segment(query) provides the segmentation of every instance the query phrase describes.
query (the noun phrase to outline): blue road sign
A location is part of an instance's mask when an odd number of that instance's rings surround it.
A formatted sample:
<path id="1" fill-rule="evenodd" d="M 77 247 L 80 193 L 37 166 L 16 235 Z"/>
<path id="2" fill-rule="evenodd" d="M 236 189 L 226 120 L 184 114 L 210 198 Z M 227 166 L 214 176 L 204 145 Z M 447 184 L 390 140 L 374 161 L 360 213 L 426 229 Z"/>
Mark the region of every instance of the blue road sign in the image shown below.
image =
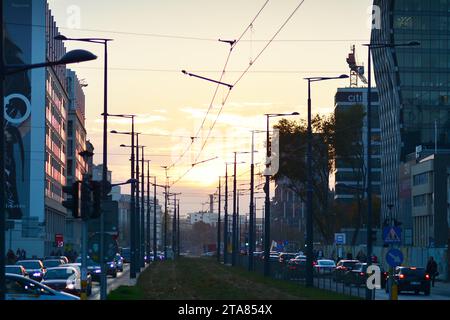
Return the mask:
<path id="1" fill-rule="evenodd" d="M 397 244 L 401 242 L 401 228 L 397 227 L 389 226 L 391 227 L 387 227 L 383 228 L 383 239 L 385 244 Z"/>
<path id="2" fill-rule="evenodd" d="M 335 233 L 335 244 L 339 244 L 344 245 L 346 242 L 346 234 L 344 233 Z"/>
<path id="3" fill-rule="evenodd" d="M 389 265 L 394 268 L 402 264 L 404 260 L 404 258 L 403 254 L 400 250 L 396 249 L 390 249 L 386 254 L 386 260 Z"/>

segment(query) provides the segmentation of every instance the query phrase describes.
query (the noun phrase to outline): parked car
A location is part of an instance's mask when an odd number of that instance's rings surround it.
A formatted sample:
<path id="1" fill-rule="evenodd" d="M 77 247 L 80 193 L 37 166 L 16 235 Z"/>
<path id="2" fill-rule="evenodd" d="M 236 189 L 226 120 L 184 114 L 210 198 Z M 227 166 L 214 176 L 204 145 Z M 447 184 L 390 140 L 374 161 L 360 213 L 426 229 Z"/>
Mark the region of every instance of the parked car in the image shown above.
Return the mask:
<path id="1" fill-rule="evenodd" d="M 41 281 L 45 273 L 45 268 L 41 260 L 20 260 L 16 262 L 16 265 L 20 265 L 24 267 L 26 271 L 29 275 L 30 279 L 32 279 L 36 281 Z"/>
<path id="2" fill-rule="evenodd" d="M 65 264 L 64 260 L 60 259 L 48 259 L 41 262 L 43 263 L 45 269 L 61 266 L 59 265 Z"/>
<path id="3" fill-rule="evenodd" d="M 329 275 L 333 274 L 336 268 L 336 265 L 334 261 L 333 260 L 323 259 L 319 259 L 321 260 L 317 260 L 316 264 L 314 266 L 314 273 L 317 275 Z"/>
<path id="4" fill-rule="evenodd" d="M 339 282 L 343 281 L 346 272 L 352 270 L 356 264 L 358 264 L 361 262 L 358 260 L 340 260 L 336 265 L 336 267 L 334 273 L 334 281 Z"/>
<path id="5" fill-rule="evenodd" d="M 114 258 L 114 260 L 117 266 L 117 270 L 120 272 L 123 272 L 123 268 L 124 260 L 122 256 L 118 253 L 117 253 Z"/>
<path id="6" fill-rule="evenodd" d="M 345 285 L 366 286 L 367 280 L 369 276 L 367 273 L 368 263 L 359 263 L 354 266 L 352 270 L 347 271 L 344 276 L 343 282 Z M 387 276 L 387 272 L 383 270 L 384 269 L 380 266 L 381 272 L 381 288 L 385 288 Z"/>
<path id="7" fill-rule="evenodd" d="M 6 265 L 5 268 L 5 272 L 7 273 L 20 275 L 26 277 L 28 277 L 28 274 L 24 267 L 20 265 Z"/>
<path id="8" fill-rule="evenodd" d="M 399 294 L 403 291 L 412 291 L 416 293 L 414 294 L 418 294 L 423 291 L 425 295 L 430 295 L 431 285 L 430 279 L 431 281 L 430 275 L 426 272 L 424 268 L 412 267 L 406 267 L 402 266 L 395 269 L 393 279 L 397 285 Z M 390 289 L 386 286 L 386 293 Z"/>
<path id="9" fill-rule="evenodd" d="M 281 253 L 280 255 L 279 253 L 278 260 L 281 264 L 282 263 L 286 264 L 288 261 L 296 257 L 296 254 L 294 253 Z"/>
<path id="10" fill-rule="evenodd" d="M 81 272 L 78 268 L 71 266 L 61 266 L 47 269 L 47 271 L 43 278 L 41 283 L 51 288 L 59 291 L 63 291 L 71 294 L 79 296 L 81 293 Z M 92 287 L 87 286 L 87 295 L 90 295 L 92 291 Z"/>
<path id="11" fill-rule="evenodd" d="M 7 273 L 5 277 L 5 296 L 6 300 L 79 300 L 79 297 L 64 292 L 60 292 L 38 282 L 33 280 L 19 275 Z"/>

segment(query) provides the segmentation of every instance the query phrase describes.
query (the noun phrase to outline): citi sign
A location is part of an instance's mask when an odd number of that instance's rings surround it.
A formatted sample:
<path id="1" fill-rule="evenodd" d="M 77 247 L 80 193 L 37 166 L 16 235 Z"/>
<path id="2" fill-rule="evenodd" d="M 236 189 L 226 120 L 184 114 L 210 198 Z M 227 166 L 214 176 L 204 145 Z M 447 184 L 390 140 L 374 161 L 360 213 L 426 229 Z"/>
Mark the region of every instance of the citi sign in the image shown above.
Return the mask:
<path id="1" fill-rule="evenodd" d="M 335 100 L 336 98 L 336 103 L 362 103 L 363 101 L 363 95 L 362 93 L 352 92 L 338 92 L 336 95 Z"/>

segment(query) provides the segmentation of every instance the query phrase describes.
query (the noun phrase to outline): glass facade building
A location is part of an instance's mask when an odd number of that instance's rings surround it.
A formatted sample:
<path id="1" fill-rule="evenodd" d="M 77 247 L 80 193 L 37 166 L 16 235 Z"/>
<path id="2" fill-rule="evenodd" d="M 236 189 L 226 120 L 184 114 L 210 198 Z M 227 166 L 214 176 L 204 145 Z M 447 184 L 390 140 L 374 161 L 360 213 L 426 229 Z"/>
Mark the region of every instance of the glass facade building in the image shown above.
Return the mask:
<path id="1" fill-rule="evenodd" d="M 372 49 L 375 76 L 380 96 L 380 117 L 382 137 L 382 174 L 381 178 L 382 212 L 386 216 L 388 212 L 387 204 L 394 204 L 393 214 L 397 216 L 399 199 L 399 171 L 401 162 L 405 162 L 408 154 L 415 152 L 416 146 L 421 146 L 425 149 L 434 149 L 436 144 L 441 149 L 450 149 L 450 0 L 375 0 L 374 5 L 378 6 L 380 16 L 373 19 L 380 19 L 372 31 L 372 43 L 404 44 L 416 40 L 422 45 L 411 47 L 379 48 Z"/>

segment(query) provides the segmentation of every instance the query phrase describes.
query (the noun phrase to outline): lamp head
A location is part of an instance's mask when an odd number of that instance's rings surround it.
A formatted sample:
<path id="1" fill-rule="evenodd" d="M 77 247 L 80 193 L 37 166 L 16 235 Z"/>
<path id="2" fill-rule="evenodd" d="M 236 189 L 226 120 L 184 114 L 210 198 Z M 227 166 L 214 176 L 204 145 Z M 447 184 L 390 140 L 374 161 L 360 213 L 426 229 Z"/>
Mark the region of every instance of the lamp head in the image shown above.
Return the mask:
<path id="1" fill-rule="evenodd" d="M 54 37 L 55 40 L 64 41 L 69 39 L 65 36 L 61 34 Z"/>

